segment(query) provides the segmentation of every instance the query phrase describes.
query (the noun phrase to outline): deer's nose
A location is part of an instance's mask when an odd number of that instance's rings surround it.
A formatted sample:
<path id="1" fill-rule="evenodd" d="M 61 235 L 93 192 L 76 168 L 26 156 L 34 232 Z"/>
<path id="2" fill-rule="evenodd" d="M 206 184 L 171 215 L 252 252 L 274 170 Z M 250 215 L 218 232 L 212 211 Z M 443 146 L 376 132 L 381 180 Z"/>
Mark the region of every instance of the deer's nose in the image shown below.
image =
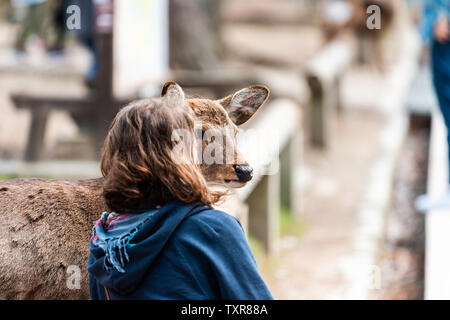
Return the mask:
<path id="1" fill-rule="evenodd" d="M 248 166 L 236 165 L 234 167 L 236 175 L 241 182 L 246 182 L 251 180 L 253 176 L 253 171 L 252 167 Z"/>

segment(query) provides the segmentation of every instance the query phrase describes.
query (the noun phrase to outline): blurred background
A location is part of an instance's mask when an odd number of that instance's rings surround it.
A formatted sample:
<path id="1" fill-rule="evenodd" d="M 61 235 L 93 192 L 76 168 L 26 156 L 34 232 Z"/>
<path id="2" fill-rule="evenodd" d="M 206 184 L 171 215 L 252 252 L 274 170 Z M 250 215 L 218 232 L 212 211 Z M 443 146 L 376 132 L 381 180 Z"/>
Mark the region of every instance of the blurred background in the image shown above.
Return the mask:
<path id="1" fill-rule="evenodd" d="M 450 282 L 444 268 L 449 260 L 440 248 L 445 242 L 445 226 L 450 226 L 445 214 L 428 225 L 429 214 L 418 213 L 414 206 L 415 198 L 431 188 L 438 194 L 445 184 L 445 135 L 431 84 L 428 49 L 421 44 L 417 25 L 422 15 L 422 1 L 388 0 L 81 0 L 0 0 L 0 180 L 22 177 L 64 178 L 79 179 L 100 176 L 98 160 L 107 127 L 119 108 L 132 99 L 157 96 L 163 83 L 169 80 L 177 81 L 189 96 L 220 98 L 250 84 L 263 84 L 271 88 L 271 98 L 244 129 L 275 132 L 272 142 L 280 148 L 266 148 L 275 170 L 261 169 L 249 185 L 234 192 L 223 206 L 242 221 L 263 277 L 276 299 L 400 299 L 449 298 Z M 260 156 L 244 148 L 243 152 L 251 164 Z"/>

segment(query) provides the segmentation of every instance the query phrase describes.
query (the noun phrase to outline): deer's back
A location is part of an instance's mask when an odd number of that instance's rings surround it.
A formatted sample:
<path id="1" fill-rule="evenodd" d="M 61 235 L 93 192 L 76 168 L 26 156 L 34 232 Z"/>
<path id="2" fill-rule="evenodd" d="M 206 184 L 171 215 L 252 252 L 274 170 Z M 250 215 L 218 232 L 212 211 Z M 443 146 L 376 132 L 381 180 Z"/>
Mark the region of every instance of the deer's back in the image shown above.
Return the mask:
<path id="1" fill-rule="evenodd" d="M 88 291 L 88 279 L 86 267 L 89 250 L 89 240 L 93 223 L 105 209 L 102 194 L 102 179 L 80 180 L 76 181 L 64 180 L 24 179 L 0 181 L 0 298 L 7 299 L 40 299 L 89 298 Z M 73 289 L 74 282 L 68 286 L 66 281 L 70 275 L 67 271 L 68 266 L 76 266 L 69 270 L 74 270 L 78 267 L 81 271 L 81 289 Z"/>

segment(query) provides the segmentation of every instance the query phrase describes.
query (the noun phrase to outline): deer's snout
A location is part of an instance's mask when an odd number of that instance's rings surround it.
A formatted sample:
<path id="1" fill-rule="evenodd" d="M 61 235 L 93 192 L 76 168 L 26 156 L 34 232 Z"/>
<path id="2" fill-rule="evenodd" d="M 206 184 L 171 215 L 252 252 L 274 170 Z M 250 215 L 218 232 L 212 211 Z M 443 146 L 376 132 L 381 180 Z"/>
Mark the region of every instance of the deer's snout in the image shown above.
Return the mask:
<path id="1" fill-rule="evenodd" d="M 251 180 L 253 176 L 253 168 L 249 166 L 245 165 L 235 165 L 234 167 L 236 175 L 238 178 L 240 182 L 247 182 Z"/>

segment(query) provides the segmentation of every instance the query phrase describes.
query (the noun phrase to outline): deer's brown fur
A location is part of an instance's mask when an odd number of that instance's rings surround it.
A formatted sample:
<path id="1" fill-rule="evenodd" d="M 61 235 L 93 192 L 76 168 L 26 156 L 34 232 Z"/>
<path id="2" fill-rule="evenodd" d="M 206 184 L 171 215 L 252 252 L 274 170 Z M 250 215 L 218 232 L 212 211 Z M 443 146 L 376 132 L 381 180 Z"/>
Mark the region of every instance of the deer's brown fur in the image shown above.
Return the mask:
<path id="1" fill-rule="evenodd" d="M 0 233 L 0 299 L 89 299 L 89 278 L 86 268 L 89 251 L 89 241 L 93 224 L 103 211 L 108 210 L 102 196 L 103 178 L 73 181 L 69 180 L 21 179 L 0 182 L 0 208 L 1 212 Z M 267 98 L 269 93 L 267 88 L 259 86 L 241 89 L 235 94 L 222 100 L 194 99 L 186 99 L 186 106 L 190 106 L 199 120 L 207 127 L 222 129 L 236 126 L 233 122 L 241 123 L 251 117 Z M 202 172 L 207 181 L 227 184 L 232 187 L 240 187 L 246 184 L 235 180 L 234 165 L 247 164 L 237 151 L 232 164 L 201 166 Z M 74 274 L 68 273 L 68 266 L 80 267 L 81 275 L 80 289 L 74 288 L 75 282 L 70 283 Z M 180 90 L 179 86 L 173 83 L 167 83 L 163 90 L 163 95 L 168 85 L 174 85 Z M 245 116 L 238 114 L 241 108 Z"/>
<path id="2" fill-rule="evenodd" d="M 102 179 L 82 180 L 78 181 L 33 179 L 19 179 L 0 182 L 0 207 L 2 211 L 0 227 L 1 240 L 0 255 L 0 298 L 7 299 L 68 299 L 72 298 L 89 299 L 88 286 L 88 276 L 84 270 L 87 263 L 89 236 L 91 232 L 92 224 L 106 208 L 102 196 Z M 66 269 L 71 265 L 78 266 L 82 272 L 81 283 L 81 290 L 69 289 L 66 282 L 69 277 Z"/>

